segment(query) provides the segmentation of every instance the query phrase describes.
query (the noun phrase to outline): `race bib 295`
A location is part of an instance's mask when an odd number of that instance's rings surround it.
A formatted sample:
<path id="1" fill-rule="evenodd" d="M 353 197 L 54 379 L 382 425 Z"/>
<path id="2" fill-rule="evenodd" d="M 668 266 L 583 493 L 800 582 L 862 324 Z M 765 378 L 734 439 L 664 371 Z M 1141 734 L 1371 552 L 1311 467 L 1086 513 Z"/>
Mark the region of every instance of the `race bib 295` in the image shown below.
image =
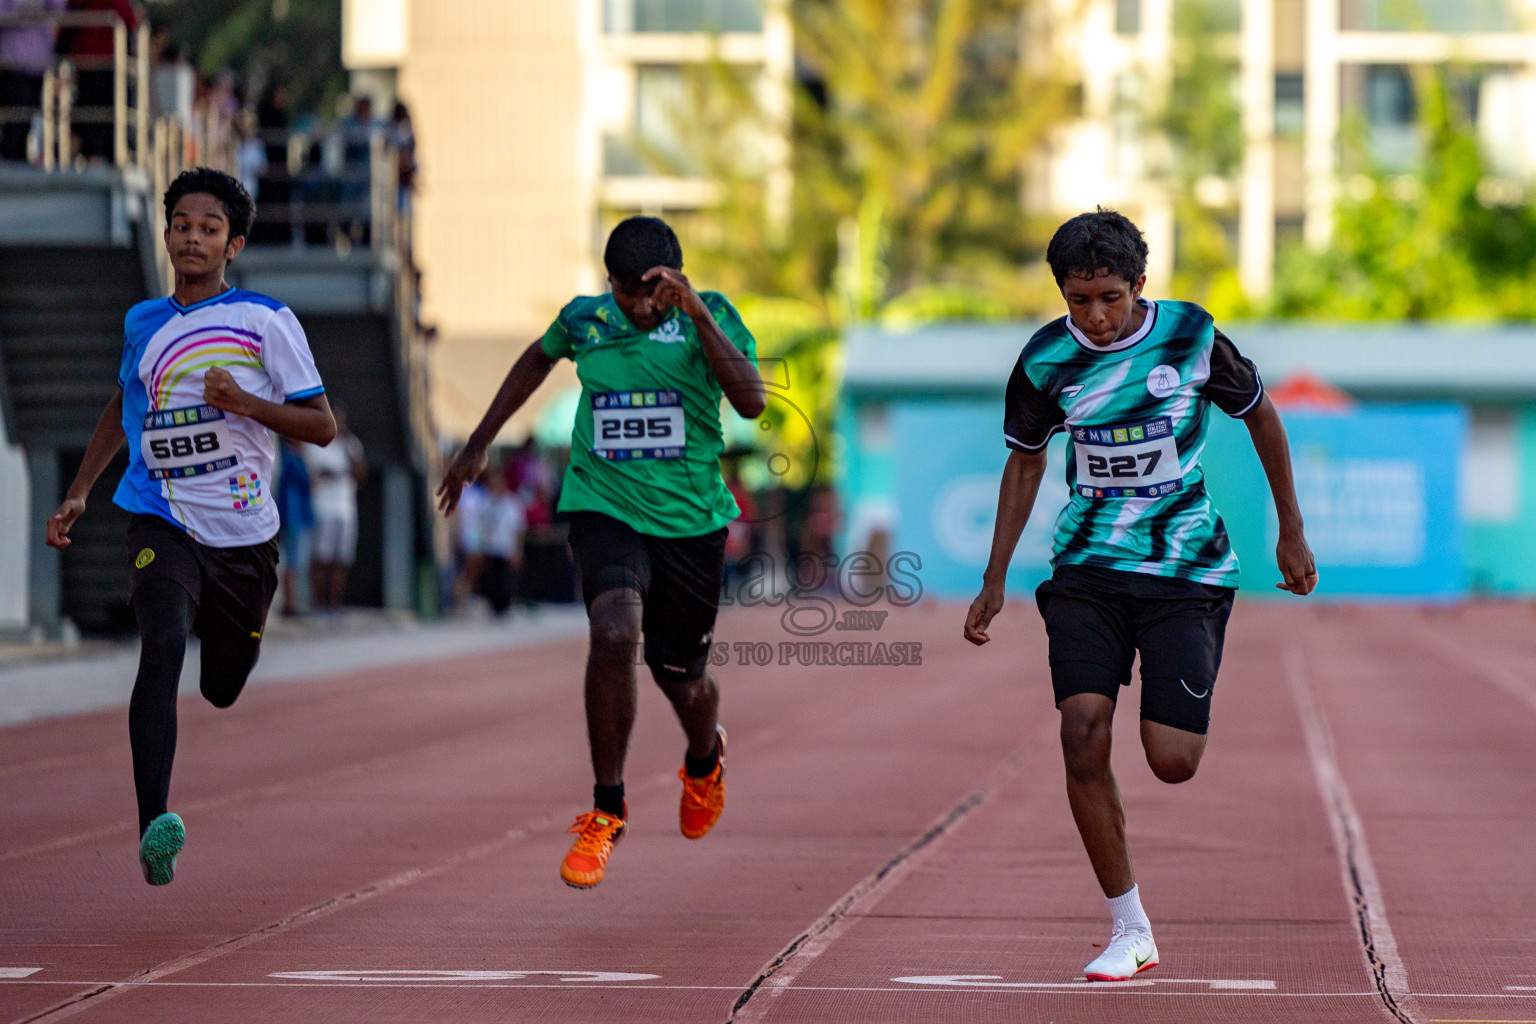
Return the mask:
<path id="1" fill-rule="evenodd" d="M 592 394 L 593 426 L 593 453 L 603 458 L 613 460 L 682 458 L 685 451 L 685 419 L 680 393 L 674 390 L 601 393 Z"/>
<path id="2" fill-rule="evenodd" d="M 1182 489 L 1182 475 L 1171 419 L 1164 417 L 1144 422 L 1099 427 L 1075 426 L 1070 428 L 1076 455 L 1076 489 L 1081 496 L 1095 499 L 1143 497 L 1160 497 Z"/>

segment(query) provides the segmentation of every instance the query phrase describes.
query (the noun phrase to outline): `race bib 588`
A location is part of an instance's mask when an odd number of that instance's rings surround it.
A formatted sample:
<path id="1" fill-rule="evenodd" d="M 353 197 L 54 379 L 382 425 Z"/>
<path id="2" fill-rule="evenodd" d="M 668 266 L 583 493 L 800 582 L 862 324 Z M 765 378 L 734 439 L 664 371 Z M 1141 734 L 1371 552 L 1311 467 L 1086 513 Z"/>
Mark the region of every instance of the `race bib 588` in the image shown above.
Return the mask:
<path id="1" fill-rule="evenodd" d="M 198 476 L 232 467 L 239 461 L 234 449 L 223 412 L 211 406 L 203 405 L 179 409 L 149 412 L 144 419 L 141 440 L 141 453 L 150 478 L 155 480 Z"/>
<path id="2" fill-rule="evenodd" d="M 1102 427 L 1074 426 L 1070 429 L 1076 455 L 1076 489 L 1080 495 L 1091 498 L 1159 497 L 1182 489 L 1182 473 L 1170 418 L 1165 417 L 1144 422 Z"/>
<path id="3" fill-rule="evenodd" d="M 613 460 L 682 458 L 685 450 L 685 419 L 679 391 L 665 390 L 604 393 L 592 394 L 593 424 L 593 452 L 600 457 Z"/>

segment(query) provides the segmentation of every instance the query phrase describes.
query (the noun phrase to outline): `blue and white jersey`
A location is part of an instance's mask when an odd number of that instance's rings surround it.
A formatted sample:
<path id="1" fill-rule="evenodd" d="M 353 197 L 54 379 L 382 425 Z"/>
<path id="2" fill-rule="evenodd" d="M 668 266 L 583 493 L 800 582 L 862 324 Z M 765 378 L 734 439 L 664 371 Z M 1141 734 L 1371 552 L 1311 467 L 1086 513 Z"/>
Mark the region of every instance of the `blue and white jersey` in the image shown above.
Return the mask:
<path id="1" fill-rule="evenodd" d="M 321 395 L 324 389 L 302 329 L 291 309 L 266 296 L 237 288 L 188 307 L 169 297 L 138 303 L 127 313 L 119 384 L 123 390 L 123 425 L 129 448 L 129 467 L 113 496 L 116 504 L 131 512 L 157 515 L 184 529 L 198 543 L 221 548 L 257 544 L 272 538 L 279 529 L 279 513 L 269 489 L 275 454 L 271 432 L 255 420 L 216 409 L 203 401 L 205 372 L 223 366 L 244 391 L 278 404 Z"/>

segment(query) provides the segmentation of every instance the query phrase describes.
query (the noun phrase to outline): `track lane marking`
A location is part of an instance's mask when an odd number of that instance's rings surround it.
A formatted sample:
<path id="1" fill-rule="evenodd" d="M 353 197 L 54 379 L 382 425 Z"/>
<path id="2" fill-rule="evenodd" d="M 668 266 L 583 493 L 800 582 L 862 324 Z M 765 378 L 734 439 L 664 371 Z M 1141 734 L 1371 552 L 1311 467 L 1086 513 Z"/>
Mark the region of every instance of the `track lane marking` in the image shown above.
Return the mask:
<path id="1" fill-rule="evenodd" d="M 726 1024 L 754 1024 L 761 1021 L 781 994 L 793 986 L 793 981 L 917 866 L 937 849 L 974 811 L 990 802 L 1004 785 L 1016 778 L 1041 750 L 1043 728 L 1017 748 L 986 776 L 981 785 L 951 807 L 893 856 L 850 889 L 761 968 L 732 1005 Z"/>
<path id="2" fill-rule="evenodd" d="M 1357 920 L 1366 967 L 1388 1012 L 1402 1024 L 1414 1024 L 1414 1015 L 1418 1012 L 1408 983 L 1406 970 L 1387 919 L 1380 884 L 1366 842 L 1363 826 L 1335 757 L 1332 735 L 1311 686 L 1302 652 L 1289 646 L 1282 653 L 1283 672 L 1296 705 L 1319 793 L 1325 806 L 1345 891 Z"/>
<path id="3" fill-rule="evenodd" d="M 90 989 L 36 1013 L 16 1020 L 11 1024 L 40 1024 L 65 1019 L 134 988 L 159 982 L 161 978 L 193 968 L 273 936 L 321 919 L 401 888 L 439 876 L 462 865 L 476 861 L 531 836 L 562 827 L 568 816 L 565 812 L 537 817 L 499 836 L 420 867 L 411 868 L 330 898 L 251 931 L 225 939 L 115 982 L 85 983 Z M 675 780 L 675 773 L 665 772 L 650 776 L 639 783 L 637 789 L 648 791 Z"/>
<path id="4" fill-rule="evenodd" d="M 298 981 L 208 982 L 169 981 L 134 982 L 84 981 L 28 981 L 0 982 L 0 988 L 11 985 L 121 986 L 125 988 L 271 988 L 370 989 L 530 989 L 576 991 L 591 989 L 622 991 L 740 991 L 740 985 L 624 984 L 590 983 L 535 983 L 517 984 L 494 982 L 302 982 Z M 979 992 L 996 995 L 1010 994 L 1007 988 L 986 989 L 979 986 L 851 986 L 808 985 L 787 987 L 786 991 L 803 992 L 920 993 L 944 993 Z M 1337 992 L 1287 992 L 1260 990 L 1200 990 L 1178 993 L 1180 998 L 1205 997 L 1228 998 L 1358 998 L 1375 1000 L 1378 992 L 1370 990 Z M 1083 982 L 1058 984 L 1053 990 L 1013 990 L 1020 994 L 1072 994 L 1169 996 L 1169 992 L 1157 993 L 1153 982 L 1132 988 L 1124 983 L 1091 983 Z M 1497 996 L 1477 995 L 1463 998 L 1504 998 Z"/>

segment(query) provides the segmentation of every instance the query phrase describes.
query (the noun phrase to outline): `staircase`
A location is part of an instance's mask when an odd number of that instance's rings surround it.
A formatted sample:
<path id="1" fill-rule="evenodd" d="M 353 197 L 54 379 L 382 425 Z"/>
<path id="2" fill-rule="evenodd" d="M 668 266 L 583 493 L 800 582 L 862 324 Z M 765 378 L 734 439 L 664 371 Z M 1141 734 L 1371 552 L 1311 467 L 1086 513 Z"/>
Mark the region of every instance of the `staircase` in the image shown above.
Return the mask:
<path id="1" fill-rule="evenodd" d="M 104 246 L 0 245 L 0 380 L 13 442 L 27 450 L 36 510 L 56 507 L 79 465 L 101 411 L 116 389 L 122 351 L 123 317 L 129 307 L 148 296 L 138 249 Z M 115 631 L 132 626 L 127 600 L 127 573 L 123 570 L 122 537 L 128 515 L 111 503 L 112 492 L 128 461 L 122 452 L 93 489 L 87 513 L 71 533 L 74 543 L 59 556 L 59 611 L 89 631 Z"/>

